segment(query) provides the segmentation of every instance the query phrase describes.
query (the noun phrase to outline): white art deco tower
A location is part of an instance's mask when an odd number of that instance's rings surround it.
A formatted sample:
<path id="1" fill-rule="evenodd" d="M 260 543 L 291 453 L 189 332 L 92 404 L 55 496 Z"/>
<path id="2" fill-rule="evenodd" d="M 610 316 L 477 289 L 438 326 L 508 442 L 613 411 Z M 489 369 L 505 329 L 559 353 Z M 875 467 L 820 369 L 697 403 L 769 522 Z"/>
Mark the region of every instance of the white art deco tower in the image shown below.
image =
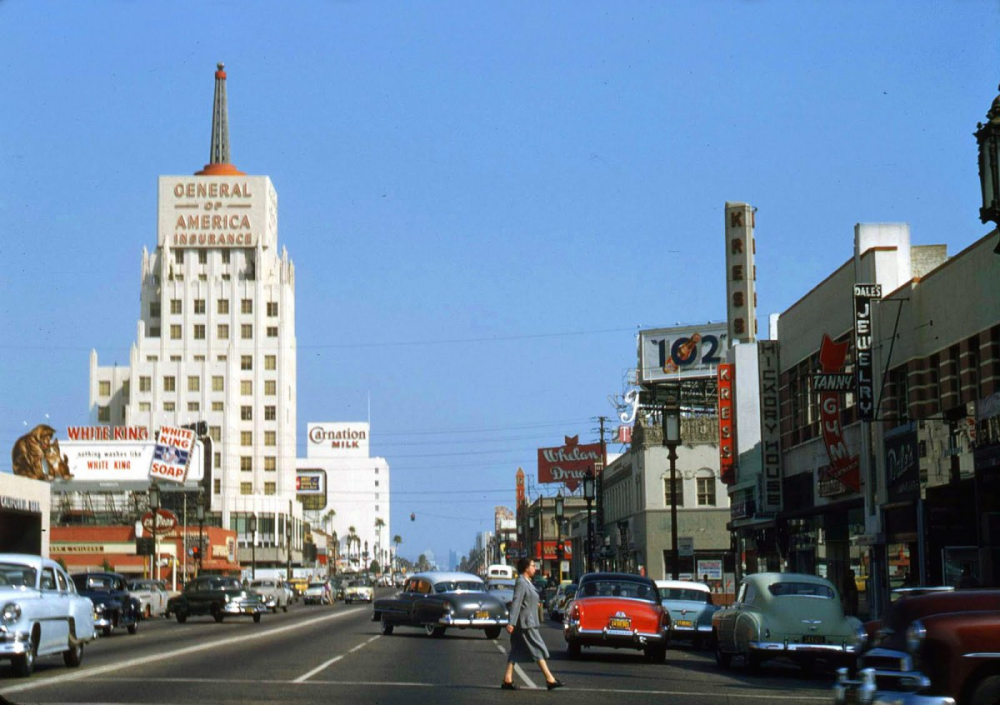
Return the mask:
<path id="1" fill-rule="evenodd" d="M 284 544 L 284 524 L 290 512 L 301 515 L 296 495 L 296 360 L 294 267 L 283 247 L 279 253 L 277 194 L 268 176 L 247 176 L 230 163 L 225 73 L 220 63 L 215 75 L 210 162 L 193 176 L 160 176 L 158 192 L 158 239 L 156 252 L 143 251 L 141 275 L 141 312 L 128 367 L 98 367 L 96 351 L 91 353 L 90 402 L 92 421 L 102 424 L 144 426 L 153 431 L 161 426 L 206 421 L 214 446 L 210 512 L 220 516 L 223 527 L 236 529 L 244 543 L 246 518 L 252 512 L 258 516 L 258 545 L 276 547 Z"/>

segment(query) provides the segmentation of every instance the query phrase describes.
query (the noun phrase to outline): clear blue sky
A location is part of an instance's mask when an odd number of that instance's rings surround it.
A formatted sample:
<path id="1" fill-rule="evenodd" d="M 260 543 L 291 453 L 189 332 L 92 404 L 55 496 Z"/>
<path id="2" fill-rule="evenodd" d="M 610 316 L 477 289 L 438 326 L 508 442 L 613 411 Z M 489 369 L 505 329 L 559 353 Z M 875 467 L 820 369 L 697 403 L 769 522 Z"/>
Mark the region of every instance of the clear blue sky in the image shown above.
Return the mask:
<path id="1" fill-rule="evenodd" d="M 393 472 L 392 531 L 403 535 L 403 554 L 467 552 L 476 531 L 491 527 L 493 505 L 513 505 L 513 475 L 519 465 L 534 476 L 537 447 L 559 445 L 564 434 L 595 442 L 598 415 L 615 416 L 608 400 L 635 362 L 635 329 L 724 318 L 723 205 L 729 199 L 756 205 L 760 328 L 851 256 L 855 222 L 908 221 L 915 244 L 945 243 L 953 254 L 982 236 L 974 130 L 996 95 L 1000 76 L 1000 6 L 996 1 L 934 2 L 394 2 L 1 2 L 0 7 L 2 115 L 0 119 L 0 444 L 9 448 L 28 425 L 46 418 L 58 429 L 87 420 L 88 350 L 97 348 L 102 364 L 124 363 L 137 326 L 140 250 L 156 246 L 156 177 L 196 172 L 208 159 L 214 64 L 226 62 L 233 162 L 246 173 L 270 175 L 280 196 L 279 238 L 296 263 L 300 446 L 307 421 L 365 420 L 371 398 L 373 452 L 388 458 Z"/>

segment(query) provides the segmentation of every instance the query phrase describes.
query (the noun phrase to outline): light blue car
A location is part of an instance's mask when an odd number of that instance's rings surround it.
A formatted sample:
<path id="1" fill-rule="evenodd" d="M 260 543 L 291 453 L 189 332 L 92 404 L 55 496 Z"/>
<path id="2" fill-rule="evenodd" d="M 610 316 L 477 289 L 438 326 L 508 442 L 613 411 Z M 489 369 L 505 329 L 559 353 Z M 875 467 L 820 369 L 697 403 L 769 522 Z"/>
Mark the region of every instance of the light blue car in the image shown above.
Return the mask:
<path id="1" fill-rule="evenodd" d="M 694 649 L 701 649 L 710 641 L 712 632 L 712 616 L 720 607 L 712 603 L 711 591 L 708 586 L 702 583 L 687 581 L 662 580 L 656 582 L 663 606 L 669 613 L 671 621 L 671 641 L 691 639 Z"/>

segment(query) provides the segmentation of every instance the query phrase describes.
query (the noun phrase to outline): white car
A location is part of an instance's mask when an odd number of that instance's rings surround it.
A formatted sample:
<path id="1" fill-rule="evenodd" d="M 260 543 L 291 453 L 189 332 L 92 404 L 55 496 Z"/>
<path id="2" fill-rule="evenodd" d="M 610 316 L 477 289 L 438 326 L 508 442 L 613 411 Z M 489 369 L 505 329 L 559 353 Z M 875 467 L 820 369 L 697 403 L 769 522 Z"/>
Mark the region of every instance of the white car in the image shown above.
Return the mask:
<path id="1" fill-rule="evenodd" d="M 269 579 L 257 579 L 250 582 L 250 588 L 260 594 L 264 601 L 266 608 L 275 613 L 280 609 L 287 613 L 288 609 L 289 599 L 288 594 L 277 580 Z"/>
<path id="2" fill-rule="evenodd" d="M 367 580 L 361 579 L 351 581 L 345 590 L 344 598 L 346 603 L 350 604 L 356 601 L 374 602 L 374 588 Z"/>
<path id="3" fill-rule="evenodd" d="M 130 580 L 128 584 L 129 593 L 140 600 L 142 618 L 147 619 L 166 615 L 166 607 L 169 597 L 166 585 L 164 581 L 144 579 Z"/>
<path id="4" fill-rule="evenodd" d="M 79 595 L 72 580 L 56 562 L 36 555 L 16 554 L 0 554 L 0 659 L 11 660 L 16 676 L 25 677 L 33 673 L 36 657 L 61 654 L 66 665 L 73 668 L 80 665 L 85 644 L 95 639 L 94 606 L 90 599 Z"/>
<path id="5" fill-rule="evenodd" d="M 305 605 L 316 604 L 324 604 L 329 605 L 333 603 L 333 597 L 331 585 L 328 581 L 309 582 L 303 594 L 303 601 Z"/>

